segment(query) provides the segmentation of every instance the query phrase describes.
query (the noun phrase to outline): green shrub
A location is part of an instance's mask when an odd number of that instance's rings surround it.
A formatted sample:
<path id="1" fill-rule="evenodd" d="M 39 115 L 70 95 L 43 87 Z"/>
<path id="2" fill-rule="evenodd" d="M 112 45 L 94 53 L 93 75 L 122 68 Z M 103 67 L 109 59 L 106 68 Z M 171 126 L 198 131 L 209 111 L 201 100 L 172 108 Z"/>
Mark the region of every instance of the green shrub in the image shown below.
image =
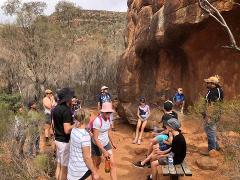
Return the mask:
<path id="1" fill-rule="evenodd" d="M 10 110 L 14 112 L 16 112 L 20 106 L 21 104 L 21 96 L 18 94 L 11 94 L 1 93 L 0 96 L 0 104 L 4 104 L 4 105 L 8 106 L 9 110 Z"/>
<path id="2" fill-rule="evenodd" d="M 8 107 L 9 107 L 8 105 L 0 103 L 0 140 L 1 140 L 6 136 L 8 131 L 11 128 L 12 118 L 13 120 L 12 111 L 10 111 Z"/>
<path id="3" fill-rule="evenodd" d="M 37 171 L 40 172 L 49 174 L 51 171 L 53 167 L 53 163 L 52 162 L 51 157 L 50 157 L 46 154 L 40 154 L 39 156 L 38 154 L 34 160 L 34 164 L 36 168 Z"/>

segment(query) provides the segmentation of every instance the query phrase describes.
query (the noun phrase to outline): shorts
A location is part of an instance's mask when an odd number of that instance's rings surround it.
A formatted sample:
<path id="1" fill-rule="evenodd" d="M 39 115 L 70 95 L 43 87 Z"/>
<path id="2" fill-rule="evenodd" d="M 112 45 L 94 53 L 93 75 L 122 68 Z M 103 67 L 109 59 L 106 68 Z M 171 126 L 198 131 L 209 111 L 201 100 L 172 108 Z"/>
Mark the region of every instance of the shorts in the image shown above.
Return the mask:
<path id="1" fill-rule="evenodd" d="M 57 141 L 55 141 L 56 147 L 56 156 L 57 162 L 61 164 L 61 166 L 63 166 L 67 167 L 68 165 L 69 160 L 70 148 L 70 143 L 66 143 Z"/>
<path id="2" fill-rule="evenodd" d="M 45 122 L 45 123 L 50 125 L 51 123 L 51 115 L 49 114 L 45 114 L 46 121 Z"/>
<path id="3" fill-rule="evenodd" d="M 147 120 L 147 116 L 145 115 L 140 115 L 142 119 L 140 120 L 142 121 L 146 121 Z"/>
<path id="4" fill-rule="evenodd" d="M 91 140 L 91 152 L 92 156 L 102 156 L 102 152 L 97 145 L 95 145 Z M 112 153 L 112 147 L 110 143 L 108 143 L 105 147 L 104 145 L 104 149 L 110 153 L 111 155 Z"/>
<path id="5" fill-rule="evenodd" d="M 168 161 L 166 157 L 162 158 L 161 157 L 158 161 L 159 165 L 167 165 L 168 163 Z"/>
<path id="6" fill-rule="evenodd" d="M 80 180 L 84 180 L 88 178 L 92 173 L 91 170 L 89 170 L 83 175 L 84 176 L 79 179 Z"/>

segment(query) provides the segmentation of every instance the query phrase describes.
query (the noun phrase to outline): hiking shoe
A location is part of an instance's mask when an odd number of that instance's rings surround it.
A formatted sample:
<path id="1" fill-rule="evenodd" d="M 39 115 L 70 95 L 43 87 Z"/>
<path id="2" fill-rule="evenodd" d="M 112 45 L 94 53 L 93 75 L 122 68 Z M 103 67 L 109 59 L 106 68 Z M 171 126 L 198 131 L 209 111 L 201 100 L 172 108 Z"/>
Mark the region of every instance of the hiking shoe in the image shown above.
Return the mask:
<path id="1" fill-rule="evenodd" d="M 136 167 L 139 168 L 144 168 L 145 166 L 146 165 L 142 165 L 140 160 L 139 162 L 138 160 L 138 162 L 132 164 Z"/>

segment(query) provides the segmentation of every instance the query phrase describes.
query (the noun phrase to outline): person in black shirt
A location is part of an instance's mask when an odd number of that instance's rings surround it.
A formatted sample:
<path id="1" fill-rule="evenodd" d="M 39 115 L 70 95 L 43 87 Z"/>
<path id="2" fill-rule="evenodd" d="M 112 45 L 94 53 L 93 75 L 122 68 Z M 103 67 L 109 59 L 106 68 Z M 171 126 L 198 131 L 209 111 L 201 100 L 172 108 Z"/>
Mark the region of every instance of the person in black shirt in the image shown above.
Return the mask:
<path id="1" fill-rule="evenodd" d="M 172 118 L 168 120 L 166 126 L 167 130 L 173 134 L 173 137 L 171 151 L 170 153 L 164 154 L 166 152 L 161 151 L 157 146 L 154 148 L 154 153 L 152 157 L 151 167 L 152 171 L 152 179 L 149 175 L 148 178 L 149 179 L 157 180 L 158 173 L 157 172 L 157 167 L 160 165 L 166 165 L 167 163 L 167 157 L 170 155 L 174 156 L 173 157 L 173 161 L 174 165 L 177 164 L 181 164 L 184 160 L 186 156 L 186 152 L 187 148 L 186 147 L 186 143 L 185 139 L 180 130 L 181 125 L 179 121 L 177 119 L 173 118 Z"/>
<path id="2" fill-rule="evenodd" d="M 165 112 L 163 116 L 162 117 L 161 121 L 159 122 L 163 123 L 163 128 L 166 129 L 166 125 L 168 120 L 172 118 L 174 118 L 178 119 L 178 116 L 176 112 L 172 110 L 173 108 L 173 104 L 172 102 L 168 100 L 169 101 L 164 102 L 164 112 Z"/>
<path id="3" fill-rule="evenodd" d="M 216 75 L 204 80 L 207 84 L 207 87 L 208 91 L 206 96 L 205 97 L 206 103 L 205 112 L 203 112 L 204 126 L 205 133 L 207 134 L 208 144 L 208 151 L 215 150 L 220 150 L 219 144 L 218 144 L 216 135 L 217 123 L 220 119 L 222 111 L 221 108 L 221 102 L 223 101 L 224 97 L 223 91 L 220 85 L 219 78 L 220 77 Z M 208 152 L 204 154 L 208 155 Z"/>
<path id="4" fill-rule="evenodd" d="M 74 95 L 74 91 L 69 88 L 63 88 L 58 92 L 58 96 L 59 100 L 58 104 L 52 111 L 52 118 L 54 130 L 56 148 L 57 150 L 57 158 L 56 179 L 58 180 L 63 179 L 67 179 L 67 169 L 69 157 L 70 147 L 69 143 L 71 130 L 74 127 L 72 115 L 71 108 L 72 99 Z"/>

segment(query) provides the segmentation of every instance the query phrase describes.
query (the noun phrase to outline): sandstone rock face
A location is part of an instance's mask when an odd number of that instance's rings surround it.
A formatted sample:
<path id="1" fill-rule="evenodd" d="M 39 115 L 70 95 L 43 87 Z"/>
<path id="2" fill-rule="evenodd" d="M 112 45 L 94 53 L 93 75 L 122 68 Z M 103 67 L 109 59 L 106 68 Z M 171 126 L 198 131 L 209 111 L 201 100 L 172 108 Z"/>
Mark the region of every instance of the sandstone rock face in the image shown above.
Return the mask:
<path id="1" fill-rule="evenodd" d="M 240 75 L 239 71 L 240 67 L 240 53 L 232 50 L 221 48 L 225 45 L 229 45 L 229 39 L 225 30 L 210 17 L 203 13 L 198 4 L 198 0 L 128 0 L 128 7 L 127 22 L 128 20 L 126 39 L 127 37 L 127 46 L 125 51 L 121 58 L 118 70 L 118 93 L 120 100 L 127 109 L 132 112 L 131 109 L 137 109 L 136 102 L 140 96 L 145 96 L 148 102 L 155 103 L 159 103 L 171 97 L 175 92 L 178 87 L 183 87 L 188 103 L 193 103 L 200 95 L 206 94 L 206 88 L 203 79 L 216 74 L 220 75 L 224 81 L 223 86 L 226 98 L 230 98 L 240 93 L 240 82 L 239 84 Z M 211 0 L 212 4 L 220 10 L 240 45 L 240 26 L 240 12 L 239 14 L 240 7 L 232 5 L 231 0 Z"/>
<path id="2" fill-rule="evenodd" d="M 217 160 L 212 158 L 206 157 L 202 157 L 196 160 L 197 167 L 198 166 L 200 169 L 205 170 L 213 170 L 213 171 L 217 170 L 219 164 Z"/>

